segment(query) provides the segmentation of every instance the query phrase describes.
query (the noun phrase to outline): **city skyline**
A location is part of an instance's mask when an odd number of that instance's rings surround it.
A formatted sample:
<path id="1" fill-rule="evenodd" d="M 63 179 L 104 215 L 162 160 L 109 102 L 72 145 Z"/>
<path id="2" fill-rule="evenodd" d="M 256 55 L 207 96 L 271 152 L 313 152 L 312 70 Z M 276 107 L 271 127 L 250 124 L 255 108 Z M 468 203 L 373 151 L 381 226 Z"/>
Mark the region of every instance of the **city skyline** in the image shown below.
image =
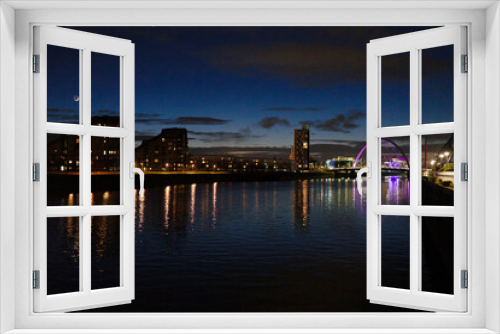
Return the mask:
<path id="1" fill-rule="evenodd" d="M 254 151 L 260 148 L 277 148 L 275 154 L 281 154 L 280 148 L 289 148 L 293 140 L 291 132 L 305 122 L 311 125 L 311 156 L 320 154 L 314 148 L 328 148 L 353 154 L 365 140 L 366 124 L 365 49 L 369 40 L 429 28 L 425 27 L 72 27 L 76 29 L 111 36 L 130 39 L 136 46 L 136 133 L 137 145 L 144 139 L 155 137 L 165 126 L 187 127 L 191 148 L 202 150 Z M 117 115 L 119 91 L 111 88 L 116 85 L 118 72 L 112 56 L 96 55 L 92 72 L 92 115 Z M 64 121 L 68 111 L 75 108 L 75 93 L 68 90 L 70 86 L 62 80 L 52 86 L 59 93 L 49 96 L 48 111 L 53 120 Z M 386 96 L 394 110 L 404 110 L 407 101 L 404 97 L 406 76 L 400 74 L 398 64 L 389 65 Z M 71 63 L 53 57 L 54 66 L 61 71 Z M 444 103 L 438 97 L 434 103 L 436 108 Z M 405 118 L 396 114 L 395 121 Z"/>

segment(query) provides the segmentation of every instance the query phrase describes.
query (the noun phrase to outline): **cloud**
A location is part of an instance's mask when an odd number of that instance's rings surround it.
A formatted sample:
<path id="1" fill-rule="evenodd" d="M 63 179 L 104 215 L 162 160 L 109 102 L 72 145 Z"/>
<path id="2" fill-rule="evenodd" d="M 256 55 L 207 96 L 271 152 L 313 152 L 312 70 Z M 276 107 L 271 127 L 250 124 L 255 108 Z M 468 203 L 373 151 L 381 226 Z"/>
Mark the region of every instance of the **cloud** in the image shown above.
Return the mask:
<path id="1" fill-rule="evenodd" d="M 266 129 L 268 129 L 272 128 L 277 125 L 290 126 L 290 122 L 286 119 L 281 118 L 277 117 L 266 117 L 259 121 L 258 124 L 262 127 Z"/>
<path id="2" fill-rule="evenodd" d="M 79 111 L 71 108 L 47 108 L 47 120 L 50 122 L 74 123 L 78 123 L 79 121 Z"/>
<path id="3" fill-rule="evenodd" d="M 164 116 L 162 114 L 154 113 L 136 112 L 135 115 L 136 118 L 145 118 L 156 117 L 160 117 Z"/>
<path id="4" fill-rule="evenodd" d="M 287 81 L 296 86 L 317 87 L 333 86 L 350 82 L 364 82 L 366 78 L 365 70 L 366 66 L 366 54 L 364 49 L 350 48 L 328 44 L 298 43 L 270 43 L 266 45 L 251 45 L 247 44 L 223 46 L 206 51 L 203 55 L 211 65 L 218 69 L 232 72 L 242 76 L 251 77 L 259 77 L 264 76 Z"/>
<path id="5" fill-rule="evenodd" d="M 71 113 L 75 113 L 78 112 L 74 109 L 68 108 L 47 108 L 47 112 L 54 114 Z"/>
<path id="6" fill-rule="evenodd" d="M 267 108 L 264 110 L 271 111 L 300 111 L 304 112 L 305 110 L 306 112 L 308 111 L 312 112 L 325 110 L 327 108 L 308 107 L 301 108 L 293 107 L 269 107 L 271 108 Z"/>
<path id="7" fill-rule="evenodd" d="M 194 125 L 222 125 L 231 122 L 231 120 L 227 120 L 214 118 L 210 117 L 181 117 L 171 120 L 166 120 L 162 123 L 165 124 L 173 124 Z"/>
<path id="8" fill-rule="evenodd" d="M 250 158 L 275 158 L 288 159 L 290 154 L 290 147 L 272 147 L 250 146 L 211 146 L 209 147 L 194 147 L 190 148 L 191 152 L 198 155 L 208 154 L 225 155 L 229 155 L 237 157 Z"/>
<path id="9" fill-rule="evenodd" d="M 317 88 L 337 86 L 349 83 L 366 83 L 366 44 L 370 40 L 367 36 L 363 36 L 366 43 L 342 44 L 335 41 L 329 42 L 314 41 L 308 42 L 289 42 L 258 44 L 256 42 L 244 44 L 234 44 L 217 47 L 204 51 L 200 51 L 198 55 L 216 69 L 234 73 L 241 76 L 255 78 L 277 79 L 286 81 L 293 85 L 302 87 Z M 407 83 L 409 79 L 409 54 L 400 54 L 383 57 L 382 63 L 384 76 L 384 81 L 394 84 Z M 436 57 L 426 59 L 426 68 L 432 69 L 431 73 L 442 74 L 454 63 Z M 346 35 L 349 36 L 349 32 L 357 29 L 346 30 Z M 375 38 L 377 34 L 372 34 Z"/>
<path id="10" fill-rule="evenodd" d="M 154 125 L 157 124 L 164 124 L 161 122 L 165 120 L 162 119 L 152 118 L 136 118 L 135 121 L 136 124 Z"/>
<path id="11" fill-rule="evenodd" d="M 302 123 L 310 124 L 320 131 L 327 131 L 334 132 L 349 133 L 356 128 L 360 126 L 354 122 L 365 116 L 365 113 L 359 110 L 352 109 L 331 119 L 312 121 L 303 121 Z"/>
<path id="12" fill-rule="evenodd" d="M 146 140 L 158 135 L 158 133 L 153 131 L 135 131 L 135 140 L 138 141 Z"/>
<path id="13" fill-rule="evenodd" d="M 53 122 L 72 122 L 79 123 L 79 112 L 77 109 L 67 108 L 47 108 L 47 115 L 48 121 Z M 119 116 L 119 112 L 117 111 L 105 109 L 101 109 L 97 110 L 92 110 L 92 116 Z"/>
<path id="14" fill-rule="evenodd" d="M 221 142 L 229 140 L 243 141 L 249 139 L 260 138 L 264 136 L 260 135 L 253 135 L 249 126 L 241 129 L 237 132 L 219 131 L 212 132 L 194 131 L 188 131 L 189 134 L 197 136 L 197 140 L 207 143 Z"/>
<path id="15" fill-rule="evenodd" d="M 136 119 L 136 123 L 147 124 L 152 124 L 173 125 L 223 125 L 228 123 L 233 120 L 228 120 L 209 117 L 177 117 L 179 118 L 169 119 L 148 118 L 140 119 Z"/>
<path id="16" fill-rule="evenodd" d="M 112 110 L 106 109 L 101 109 L 99 110 L 93 110 L 92 112 L 93 116 L 117 116 L 119 115 L 119 111 Z"/>

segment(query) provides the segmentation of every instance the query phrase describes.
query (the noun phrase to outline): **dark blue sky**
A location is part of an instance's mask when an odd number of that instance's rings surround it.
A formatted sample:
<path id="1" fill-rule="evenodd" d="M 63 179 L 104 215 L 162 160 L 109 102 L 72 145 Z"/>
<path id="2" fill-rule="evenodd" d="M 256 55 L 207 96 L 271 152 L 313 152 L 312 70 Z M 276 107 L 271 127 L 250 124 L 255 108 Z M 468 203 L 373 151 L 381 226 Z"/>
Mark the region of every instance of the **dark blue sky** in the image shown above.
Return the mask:
<path id="1" fill-rule="evenodd" d="M 136 135 L 139 140 L 156 135 L 165 127 L 185 127 L 189 130 L 190 147 L 225 146 L 252 147 L 291 147 L 293 130 L 305 121 L 311 124 L 312 144 L 327 144 L 353 146 L 350 142 L 364 142 L 366 129 L 366 45 L 370 40 L 424 29 L 413 27 L 84 27 L 79 30 L 128 39 L 136 45 Z M 408 118 L 408 100 L 407 95 L 408 75 L 405 59 L 383 61 L 384 103 L 383 125 L 404 124 Z M 446 68 L 446 52 L 438 51 L 426 54 L 427 81 L 424 87 L 424 122 L 441 121 L 447 117 L 443 109 L 450 109 L 450 95 L 442 90 L 450 84 L 450 78 L 436 75 Z M 92 105 L 93 115 L 113 114 L 118 108 L 117 72 L 118 64 L 116 57 L 94 55 L 92 66 Z M 49 66 L 49 119 L 61 120 L 75 109 L 74 93 L 69 92 L 74 76 L 67 74 L 50 83 L 50 67 L 58 67 L 62 73 L 74 72 L 76 60 L 71 65 L 70 56 L 55 56 Z"/>

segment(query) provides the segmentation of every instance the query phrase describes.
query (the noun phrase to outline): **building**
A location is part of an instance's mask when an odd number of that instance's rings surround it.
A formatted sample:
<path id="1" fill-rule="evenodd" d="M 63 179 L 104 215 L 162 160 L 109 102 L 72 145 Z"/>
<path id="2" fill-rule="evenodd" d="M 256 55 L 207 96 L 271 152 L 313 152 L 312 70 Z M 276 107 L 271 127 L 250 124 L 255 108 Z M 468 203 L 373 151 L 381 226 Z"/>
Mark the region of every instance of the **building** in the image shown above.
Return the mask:
<path id="1" fill-rule="evenodd" d="M 234 166 L 235 160 L 233 156 L 225 155 L 191 155 L 189 159 L 188 170 L 203 171 L 226 171 L 231 170 Z"/>
<path id="2" fill-rule="evenodd" d="M 47 137 L 47 170 L 49 173 L 60 172 L 79 172 L 80 148 L 80 137 L 75 135 L 65 135 L 49 134 Z M 118 172 L 120 169 L 120 144 L 121 140 L 117 138 L 91 136 L 91 168 L 92 172 Z M 97 116 L 91 118 L 91 124 L 99 126 L 108 126 L 115 127 L 119 126 L 119 117 L 103 116 Z"/>
<path id="3" fill-rule="evenodd" d="M 309 124 L 302 124 L 302 129 L 294 129 L 294 140 L 291 157 L 292 163 L 292 168 L 297 172 L 309 170 L 309 147 L 310 139 Z"/>
<path id="4" fill-rule="evenodd" d="M 91 142 L 91 172 L 120 172 L 120 146 L 121 140 L 120 138 L 100 137 L 92 137 Z"/>
<path id="5" fill-rule="evenodd" d="M 49 134 L 47 137 L 47 173 L 62 172 L 72 172 L 77 173 L 79 170 L 79 136 L 71 135 Z"/>
<path id="6" fill-rule="evenodd" d="M 288 160 L 274 158 L 270 159 L 266 158 L 250 158 L 236 157 L 228 155 L 191 155 L 189 158 L 189 162 L 186 169 L 196 171 L 220 171 L 235 172 L 239 173 L 244 172 L 284 172 L 289 171 L 289 165 Z"/>
<path id="7" fill-rule="evenodd" d="M 338 169 L 349 168 L 353 168 L 354 162 L 355 162 L 355 158 L 351 157 L 339 156 L 333 158 L 326 161 L 326 168 L 329 169 Z"/>
<path id="8" fill-rule="evenodd" d="M 137 166 L 146 170 L 169 171 L 176 171 L 188 169 L 188 164 L 189 160 L 187 131 L 185 128 L 164 128 L 160 134 L 152 138 L 143 141 L 139 147 L 137 147 L 135 153 Z"/>

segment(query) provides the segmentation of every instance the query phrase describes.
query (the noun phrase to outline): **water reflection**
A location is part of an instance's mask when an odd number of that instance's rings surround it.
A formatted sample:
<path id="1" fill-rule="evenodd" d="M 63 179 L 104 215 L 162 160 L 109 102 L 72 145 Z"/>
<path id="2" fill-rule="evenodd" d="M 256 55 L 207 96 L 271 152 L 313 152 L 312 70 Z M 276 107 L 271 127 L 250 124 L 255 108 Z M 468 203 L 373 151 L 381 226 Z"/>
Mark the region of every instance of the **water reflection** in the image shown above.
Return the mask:
<path id="1" fill-rule="evenodd" d="M 194 224 L 195 218 L 195 214 L 196 196 L 196 184 L 192 184 L 191 187 L 191 208 L 190 212 L 191 216 L 191 224 Z"/>
<path id="2" fill-rule="evenodd" d="M 209 183 L 205 184 L 171 185 L 159 188 L 149 188 L 141 198 L 136 192 L 136 299 L 129 305 L 103 309 L 108 312 L 317 312 L 353 312 L 381 310 L 367 301 L 365 292 L 366 248 L 366 213 L 365 200 L 356 192 L 356 180 L 335 178 L 283 182 Z M 104 193 L 95 192 L 94 200 L 103 199 Z M 399 191 L 400 202 L 408 193 Z M 109 191 L 109 197 L 116 196 L 118 192 Z"/>
<path id="3" fill-rule="evenodd" d="M 166 231 L 168 231 L 169 223 L 170 216 L 169 215 L 170 202 L 171 190 L 171 186 L 167 186 L 165 187 L 164 202 L 164 226 Z M 141 218 L 144 219 L 144 217 Z"/>
<path id="4" fill-rule="evenodd" d="M 308 187 L 309 180 L 299 180 L 294 188 L 294 195 L 292 203 L 293 210 L 294 214 L 294 218 L 296 225 L 305 228 L 307 227 L 309 220 L 309 185 Z"/>
<path id="5" fill-rule="evenodd" d="M 91 218 L 91 286 L 92 289 L 100 289 L 120 286 L 120 234 L 121 216 L 99 216 Z"/>
<path id="6" fill-rule="evenodd" d="M 136 223 L 138 230 L 138 232 L 143 232 L 144 222 L 145 198 L 146 191 L 145 189 L 143 194 L 139 194 L 139 193 L 138 189 L 134 191 L 136 202 L 136 213 L 137 211 L 136 218 Z"/>
<path id="7" fill-rule="evenodd" d="M 63 217 L 59 218 L 47 218 L 47 291 L 48 295 L 71 292 L 75 292 L 80 290 L 79 273 L 79 249 L 80 219 L 77 217 Z"/>
<path id="8" fill-rule="evenodd" d="M 216 225 L 217 215 L 217 187 L 218 183 L 216 182 L 214 182 L 212 188 L 213 186 L 212 197 L 212 226 L 214 229 Z"/>
<path id="9" fill-rule="evenodd" d="M 382 204 L 387 205 L 409 205 L 410 203 L 409 188 L 410 190 L 409 180 L 406 176 L 402 175 L 393 175 L 389 176 L 382 176 Z"/>
<path id="10" fill-rule="evenodd" d="M 115 191 L 105 191 L 103 192 L 92 192 L 90 197 L 91 205 L 118 205 L 120 201 L 120 196 L 119 192 Z"/>
<path id="11" fill-rule="evenodd" d="M 74 204 L 75 202 L 74 197 L 75 197 L 73 193 L 72 193 L 68 195 L 68 206 L 72 206 L 76 204 Z"/>

